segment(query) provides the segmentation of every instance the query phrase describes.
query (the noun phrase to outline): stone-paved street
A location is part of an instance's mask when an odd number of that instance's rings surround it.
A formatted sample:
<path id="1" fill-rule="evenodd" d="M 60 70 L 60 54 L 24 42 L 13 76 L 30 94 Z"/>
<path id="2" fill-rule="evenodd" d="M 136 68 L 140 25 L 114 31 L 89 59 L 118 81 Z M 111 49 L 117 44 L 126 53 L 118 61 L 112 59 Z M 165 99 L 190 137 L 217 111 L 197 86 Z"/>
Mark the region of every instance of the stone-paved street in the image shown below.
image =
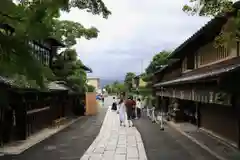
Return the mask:
<path id="1" fill-rule="evenodd" d="M 32 147 L 19 155 L 13 156 L 0 156 L 0 160 L 79 160 L 97 136 L 100 130 L 102 122 L 103 122 L 107 108 L 102 108 L 97 116 L 83 117 L 78 121 L 58 133 L 47 139 Z"/>
<path id="2" fill-rule="evenodd" d="M 119 118 L 117 117 L 119 116 L 116 112 L 109 110 L 108 110 L 100 132 L 98 136 L 93 143 L 89 148 L 85 154 L 81 159 L 82 160 L 147 160 L 147 159 L 143 143 L 141 137 L 141 136 L 135 127 L 131 127 L 125 126 L 127 127 L 120 126 Z"/>
<path id="3" fill-rule="evenodd" d="M 148 160 L 217 160 L 217 159 L 201 148 L 186 137 L 184 136 L 174 129 L 166 125 L 165 126 L 165 130 L 161 132 L 159 124 L 154 124 L 146 117 L 142 117 L 142 118 L 138 120 L 134 120 L 134 124 L 141 134 L 147 154 Z"/>

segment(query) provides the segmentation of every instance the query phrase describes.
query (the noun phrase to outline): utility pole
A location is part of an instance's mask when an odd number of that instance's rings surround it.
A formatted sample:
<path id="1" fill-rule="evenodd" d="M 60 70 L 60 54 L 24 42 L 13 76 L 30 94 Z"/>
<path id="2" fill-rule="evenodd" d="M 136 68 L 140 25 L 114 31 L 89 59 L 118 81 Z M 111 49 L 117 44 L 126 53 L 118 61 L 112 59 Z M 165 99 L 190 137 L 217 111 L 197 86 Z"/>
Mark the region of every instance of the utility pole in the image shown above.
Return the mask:
<path id="1" fill-rule="evenodd" d="M 160 119 L 160 130 L 164 131 L 162 130 L 164 130 L 163 121 L 163 106 L 161 106 L 161 110 L 160 114 L 161 112 Z M 164 102 L 163 101 L 163 87 L 161 87 L 161 102 Z M 160 103 L 162 104 L 164 103 Z"/>

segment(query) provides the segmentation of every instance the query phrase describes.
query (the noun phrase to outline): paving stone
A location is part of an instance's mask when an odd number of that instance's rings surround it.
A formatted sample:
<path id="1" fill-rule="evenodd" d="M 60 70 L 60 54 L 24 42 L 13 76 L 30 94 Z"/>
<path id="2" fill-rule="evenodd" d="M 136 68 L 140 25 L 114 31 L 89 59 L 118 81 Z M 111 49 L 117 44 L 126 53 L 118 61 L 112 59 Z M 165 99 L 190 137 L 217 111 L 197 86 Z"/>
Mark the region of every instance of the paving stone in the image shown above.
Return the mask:
<path id="1" fill-rule="evenodd" d="M 103 155 L 104 158 L 112 158 L 112 160 L 115 153 L 115 151 L 105 151 Z"/>
<path id="2" fill-rule="evenodd" d="M 114 160 L 126 160 L 126 155 L 118 155 L 118 154 L 114 156 Z"/>
<path id="3" fill-rule="evenodd" d="M 92 154 L 94 155 L 90 155 L 89 160 L 101 160 L 102 158 L 102 154 Z"/>
<path id="4" fill-rule="evenodd" d="M 122 148 L 117 148 L 116 150 L 116 154 L 124 154 L 125 155 L 127 153 L 126 148 L 120 147 Z"/>
<path id="5" fill-rule="evenodd" d="M 138 158 L 139 157 L 137 148 L 135 147 L 128 147 L 127 150 L 127 157 L 130 158 Z"/>
<path id="6" fill-rule="evenodd" d="M 95 148 L 105 148 L 106 147 L 105 143 L 101 143 Z"/>
<path id="7" fill-rule="evenodd" d="M 130 143 L 126 146 L 131 147 L 137 147 L 137 144 L 135 143 Z"/>
<path id="8" fill-rule="evenodd" d="M 128 142 L 118 142 L 117 146 L 118 145 L 125 145 L 126 147 L 127 143 Z"/>
<path id="9" fill-rule="evenodd" d="M 98 136 L 86 153 L 89 157 L 90 160 L 94 159 L 103 160 L 139 160 L 141 157 L 141 160 L 147 160 L 145 151 L 144 146 L 142 142 L 141 136 L 135 127 L 120 127 L 119 121 L 118 117 L 115 112 L 108 111 L 106 115 L 105 119 L 100 132 Z M 139 154 L 139 151 L 141 151 L 141 154 Z"/>
<path id="10" fill-rule="evenodd" d="M 115 150 L 116 149 L 116 145 L 109 145 L 104 149 L 108 151 Z"/>
<path id="11" fill-rule="evenodd" d="M 104 148 L 97 148 L 93 151 L 96 153 L 98 153 L 103 154 L 104 152 Z"/>
<path id="12" fill-rule="evenodd" d="M 126 148 L 128 146 L 125 144 L 119 144 L 118 143 L 117 148 Z"/>

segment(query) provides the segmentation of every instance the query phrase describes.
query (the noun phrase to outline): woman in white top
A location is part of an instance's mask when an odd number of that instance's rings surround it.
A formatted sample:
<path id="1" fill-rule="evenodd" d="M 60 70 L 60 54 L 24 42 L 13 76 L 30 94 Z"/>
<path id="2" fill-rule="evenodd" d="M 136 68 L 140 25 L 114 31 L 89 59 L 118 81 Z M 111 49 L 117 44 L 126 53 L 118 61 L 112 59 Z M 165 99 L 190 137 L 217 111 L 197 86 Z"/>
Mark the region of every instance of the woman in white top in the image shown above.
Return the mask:
<path id="1" fill-rule="evenodd" d="M 136 108 L 137 116 L 135 117 L 140 118 L 141 116 L 142 104 L 140 99 L 138 97 L 136 104 Z"/>
<path id="2" fill-rule="evenodd" d="M 126 112 L 125 105 L 123 99 L 121 99 L 118 104 L 118 107 L 119 111 L 118 109 L 119 113 L 120 125 L 121 127 L 122 123 L 125 128 L 125 116 Z"/>

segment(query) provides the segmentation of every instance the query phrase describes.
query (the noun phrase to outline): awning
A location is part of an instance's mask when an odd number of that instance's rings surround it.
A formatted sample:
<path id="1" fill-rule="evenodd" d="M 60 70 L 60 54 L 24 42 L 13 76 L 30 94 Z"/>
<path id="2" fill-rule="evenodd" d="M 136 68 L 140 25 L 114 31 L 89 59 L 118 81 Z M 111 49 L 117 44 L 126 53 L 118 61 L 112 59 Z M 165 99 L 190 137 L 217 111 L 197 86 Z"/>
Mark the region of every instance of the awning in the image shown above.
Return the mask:
<path id="1" fill-rule="evenodd" d="M 216 76 L 218 76 L 225 73 L 238 69 L 240 66 L 240 64 L 233 64 L 235 65 L 231 65 L 223 68 L 217 69 L 204 73 L 191 75 L 186 77 L 182 77 L 172 80 L 158 83 L 153 86 L 156 87 L 165 86 L 169 85 L 180 84 L 188 83 L 195 80 L 201 80 L 206 78 L 210 78 Z"/>

